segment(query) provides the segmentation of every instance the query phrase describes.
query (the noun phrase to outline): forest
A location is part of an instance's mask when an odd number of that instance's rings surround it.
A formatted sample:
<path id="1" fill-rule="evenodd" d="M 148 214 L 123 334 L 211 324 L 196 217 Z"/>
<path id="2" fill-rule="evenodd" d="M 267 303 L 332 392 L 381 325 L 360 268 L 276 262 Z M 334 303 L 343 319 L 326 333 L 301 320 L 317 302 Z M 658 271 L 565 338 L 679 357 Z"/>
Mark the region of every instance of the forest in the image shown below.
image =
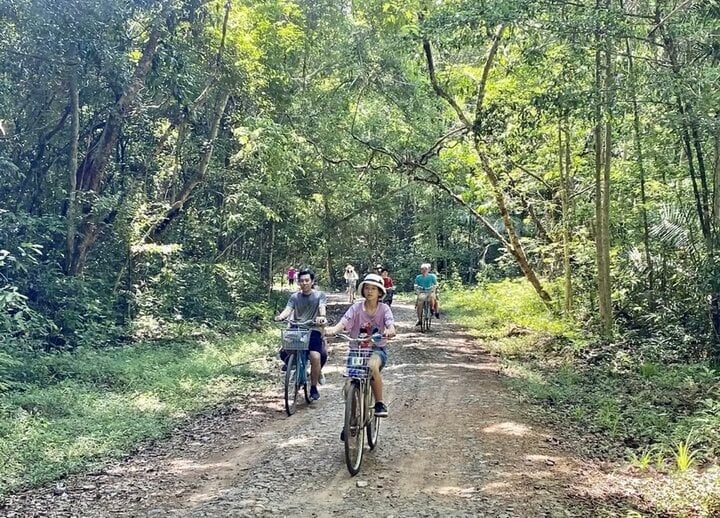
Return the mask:
<path id="1" fill-rule="evenodd" d="M 496 348 L 505 361 L 544 373 L 549 385 L 526 396 L 583 424 L 592 417 L 596 433 L 609 436 L 608 456 L 633 459 L 636 466 L 675 464 L 684 446 L 688 466 L 714 468 L 720 449 L 720 378 L 715 370 L 720 354 L 720 0 L 147 0 L 0 0 L 0 457 L 6 460 L 4 492 L 39 484 L 156 433 L 153 420 L 119 446 L 76 452 L 39 471 L 27 471 L 37 453 L 16 457 L 21 429 L 39 443 L 49 440 L 54 400 L 114 385 L 125 355 L 172 355 L 172 350 L 264 332 L 285 301 L 274 289 L 289 266 L 312 266 L 323 290 L 341 290 L 346 263 L 365 273 L 379 263 L 389 268 L 400 292 L 410 292 L 420 263 L 429 262 L 440 277 L 450 318 L 502 341 L 527 331 L 523 343 Z M 703 509 L 720 509 L 720 485 L 703 495 Z M 536 332 L 530 319 L 554 321 Z"/>

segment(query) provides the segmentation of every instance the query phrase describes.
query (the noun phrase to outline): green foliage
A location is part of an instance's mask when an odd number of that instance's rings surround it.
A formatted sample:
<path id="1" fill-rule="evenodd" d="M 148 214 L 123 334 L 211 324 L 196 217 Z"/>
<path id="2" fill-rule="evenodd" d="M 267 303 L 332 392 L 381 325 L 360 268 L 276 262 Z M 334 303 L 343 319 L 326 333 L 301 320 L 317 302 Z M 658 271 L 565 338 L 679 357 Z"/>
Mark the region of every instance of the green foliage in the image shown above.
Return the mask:
<path id="1" fill-rule="evenodd" d="M 655 448 L 647 447 L 638 452 L 634 451 L 630 453 L 630 464 L 636 468 L 642 471 L 646 471 L 651 465 L 653 461 L 655 454 Z"/>
<path id="2" fill-rule="evenodd" d="M 139 344 L 129 348 L 112 348 L 101 351 L 91 348 L 79 348 L 74 353 L 24 354 L 10 369 L 22 367 L 25 377 L 22 390 L 7 392 L 0 401 L 0 456 L 5 461 L 0 464 L 0 494 L 28 485 L 35 485 L 85 468 L 110 457 L 122 455 L 139 441 L 162 436 L 180 421 L 194 413 L 213 406 L 232 396 L 258 387 L 263 382 L 254 376 L 266 364 L 262 361 L 276 352 L 276 336 L 268 334 L 256 335 L 213 341 Z"/>
<path id="3" fill-rule="evenodd" d="M 547 309 L 538 298 L 533 296 L 532 289 L 524 279 L 506 279 L 499 282 L 490 283 L 475 289 L 451 292 L 443 305 L 460 323 L 469 324 L 474 328 L 482 331 L 483 335 L 496 337 L 509 332 L 512 327 L 519 327 L 541 333 L 574 337 L 578 335 L 577 329 L 569 322 L 563 321 Z"/>
<path id="4" fill-rule="evenodd" d="M 533 292 L 524 282 L 503 282 L 488 285 L 486 291 L 477 289 L 450 293 L 442 305 L 450 315 L 487 339 L 485 345 L 500 356 L 511 385 L 520 392 L 576 422 L 585 430 L 596 433 L 601 447 L 616 451 L 624 444 L 640 450 L 631 454 L 638 464 L 648 465 L 652 456 L 659 469 L 663 469 L 668 459 L 685 464 L 714 458 L 720 453 L 717 386 L 720 379 L 705 363 L 677 363 L 667 344 L 659 351 L 654 340 L 609 343 L 583 341 L 579 333 L 538 304 Z"/>
<path id="5" fill-rule="evenodd" d="M 675 465 L 678 472 L 682 473 L 688 470 L 695 463 L 697 455 L 697 451 L 692 449 L 693 447 L 690 434 L 686 439 L 675 444 L 673 455 L 675 460 Z"/>

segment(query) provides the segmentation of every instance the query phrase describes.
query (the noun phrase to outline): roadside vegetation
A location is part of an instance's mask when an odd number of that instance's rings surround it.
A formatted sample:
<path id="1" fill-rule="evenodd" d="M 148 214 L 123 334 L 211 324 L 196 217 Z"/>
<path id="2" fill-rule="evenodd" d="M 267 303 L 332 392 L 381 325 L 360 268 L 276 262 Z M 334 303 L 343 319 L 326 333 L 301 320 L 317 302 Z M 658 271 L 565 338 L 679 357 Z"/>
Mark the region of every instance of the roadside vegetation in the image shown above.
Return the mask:
<path id="1" fill-rule="evenodd" d="M 648 496 L 658 508 L 671 512 L 701 508 L 707 513 L 718 510 L 720 499 L 720 475 L 715 465 L 720 454 L 720 377 L 712 361 L 689 359 L 682 340 L 671 340 L 666 337 L 627 338 L 613 343 L 599 340 L 575 323 L 566 320 L 546 308 L 525 280 L 503 280 L 468 290 L 455 290 L 443 295 L 443 307 L 453 321 L 462 325 L 481 340 L 484 347 L 499 357 L 502 373 L 510 386 L 525 398 L 546 408 L 540 415 L 563 437 L 584 436 L 581 448 L 587 457 L 626 461 L 627 469 L 648 475 L 644 485 Z M 656 475 L 665 475 L 659 484 Z"/>
<path id="2" fill-rule="evenodd" d="M 207 330 L 201 334 L 160 341 L 142 341 L 127 347 L 114 347 L 102 349 L 79 348 L 74 351 L 39 355 L 31 354 L 17 356 L 13 365 L 12 388 L 0 401 L 0 495 L 24 487 L 34 486 L 101 464 L 111 458 L 125 455 L 143 441 L 164 436 L 173 428 L 199 412 L 210 411 L 228 400 L 269 385 L 274 380 L 267 376 L 267 361 L 277 351 L 277 336 L 272 331 L 226 337 Z"/>

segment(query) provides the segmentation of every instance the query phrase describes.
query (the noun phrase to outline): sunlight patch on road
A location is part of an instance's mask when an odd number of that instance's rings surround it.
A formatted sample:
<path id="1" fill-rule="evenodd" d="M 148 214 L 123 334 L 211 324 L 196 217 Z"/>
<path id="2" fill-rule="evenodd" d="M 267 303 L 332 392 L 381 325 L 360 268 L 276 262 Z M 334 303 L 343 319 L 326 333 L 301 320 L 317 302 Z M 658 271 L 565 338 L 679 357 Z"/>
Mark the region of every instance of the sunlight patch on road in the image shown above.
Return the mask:
<path id="1" fill-rule="evenodd" d="M 390 371 L 401 370 L 410 367 L 417 369 L 460 369 L 478 371 L 488 371 L 493 373 L 497 373 L 497 367 L 492 364 L 452 363 L 405 363 L 401 364 L 391 364 L 382 371 Z"/>
<path id="2" fill-rule="evenodd" d="M 512 483 L 507 482 L 497 481 L 495 482 L 491 482 L 482 486 L 481 491 L 486 493 L 495 494 L 505 494 L 509 490 L 513 489 Z"/>
<path id="3" fill-rule="evenodd" d="M 226 461 L 220 462 L 200 462 L 196 460 L 182 459 L 178 459 L 171 462 L 170 461 L 171 471 L 180 475 L 190 472 L 192 473 L 200 471 L 203 472 L 208 472 L 230 470 L 235 467 Z"/>
<path id="4" fill-rule="evenodd" d="M 508 421 L 508 422 L 497 423 L 484 428 L 482 431 L 489 434 L 497 434 L 517 436 L 519 437 L 527 435 L 531 432 L 530 428 L 523 424 Z"/>
<path id="5" fill-rule="evenodd" d="M 477 492 L 477 487 L 468 487 L 464 488 L 456 486 L 443 486 L 436 489 L 435 492 L 442 495 L 447 496 L 454 496 L 466 498 L 473 496 L 473 494 Z"/>
<path id="6" fill-rule="evenodd" d="M 278 449 L 282 449 L 291 447 L 302 446 L 309 444 L 310 440 L 309 436 L 303 436 L 299 437 L 295 437 L 287 440 L 281 443 L 277 447 Z"/>

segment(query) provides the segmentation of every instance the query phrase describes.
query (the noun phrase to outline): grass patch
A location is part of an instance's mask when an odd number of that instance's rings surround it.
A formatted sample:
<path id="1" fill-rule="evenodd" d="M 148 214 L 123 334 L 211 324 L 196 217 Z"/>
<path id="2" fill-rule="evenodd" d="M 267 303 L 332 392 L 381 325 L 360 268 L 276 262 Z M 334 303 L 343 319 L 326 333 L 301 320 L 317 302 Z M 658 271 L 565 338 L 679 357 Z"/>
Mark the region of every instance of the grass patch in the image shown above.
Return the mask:
<path id="1" fill-rule="evenodd" d="M 663 344 L 650 338 L 643 342 L 606 344 L 583 335 L 576 325 L 548 311 L 525 280 L 506 280 L 475 289 L 442 293 L 442 308 L 451 318 L 482 339 L 485 347 L 499 356 L 501 365 L 512 388 L 529 399 L 551 409 L 553 424 L 561 419 L 593 435 L 593 455 L 629 459 L 633 465 L 674 475 L 687 475 L 696 467 L 705 467 L 715 462 L 720 453 L 720 376 L 706 363 L 668 363 L 663 361 Z M 691 502 L 690 492 L 677 497 L 680 507 Z M 694 492 L 691 499 L 697 501 L 698 495 Z M 702 497 L 710 499 L 710 492 Z"/>
<path id="2" fill-rule="evenodd" d="M 0 399 L 0 495 L 24 487 L 37 485 L 92 466 L 100 461 L 126 453 L 143 440 L 163 436 L 178 422 L 199 411 L 216 405 L 230 396 L 248 391 L 265 383 L 256 372 L 264 363 L 252 364 L 252 360 L 272 355 L 277 348 L 275 334 L 267 333 L 214 341 L 159 343 L 143 343 L 130 347 L 21 357 L 23 369 L 15 373 L 16 384 L 13 390 L 3 393 Z"/>

